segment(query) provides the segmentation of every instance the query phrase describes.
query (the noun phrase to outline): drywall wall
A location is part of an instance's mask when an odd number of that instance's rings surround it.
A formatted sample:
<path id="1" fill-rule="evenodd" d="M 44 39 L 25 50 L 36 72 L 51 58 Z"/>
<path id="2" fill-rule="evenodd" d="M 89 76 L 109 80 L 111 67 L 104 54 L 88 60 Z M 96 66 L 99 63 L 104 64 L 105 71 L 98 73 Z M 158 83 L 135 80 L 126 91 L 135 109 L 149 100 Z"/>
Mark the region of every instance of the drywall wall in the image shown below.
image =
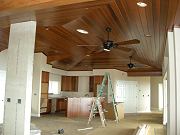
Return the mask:
<path id="1" fill-rule="evenodd" d="M 35 53 L 34 57 L 33 74 L 33 81 L 32 98 L 31 115 L 33 116 L 40 117 L 40 107 L 41 91 L 41 81 L 42 71 L 46 71 L 52 73 L 52 74 L 61 75 L 66 75 L 67 73 L 66 71 L 58 69 L 52 68 L 52 65 L 46 64 L 47 62 L 47 56 L 46 56 L 42 53 Z"/>
<path id="2" fill-rule="evenodd" d="M 3 122 L 4 116 L 4 104 L 5 90 L 6 76 L 6 71 L 4 70 L 0 70 L 0 124 L 4 123 Z"/>
<path id="3" fill-rule="evenodd" d="M 125 80 L 130 81 L 137 81 L 138 89 L 137 96 L 138 100 L 137 109 L 138 112 L 150 112 L 150 102 L 151 98 L 150 89 L 150 77 L 127 77 L 127 79 Z"/>
<path id="4" fill-rule="evenodd" d="M 7 50 L 3 50 L 5 51 L 1 51 L 0 54 L 0 124 L 4 123 L 3 122 L 4 116 L 4 104 L 5 90 L 6 75 L 6 69 L 7 61 L 6 63 L 7 59 Z"/>
<path id="5" fill-rule="evenodd" d="M 78 92 L 62 92 L 63 94 L 61 95 L 68 96 L 82 97 L 85 96 L 93 96 L 93 93 L 91 92 L 89 92 L 89 76 L 79 76 L 78 79 Z M 85 72 L 84 75 L 87 75 Z"/>
<path id="6" fill-rule="evenodd" d="M 78 79 L 78 92 L 88 93 L 89 91 L 89 77 L 87 76 L 79 76 Z"/>
<path id="7" fill-rule="evenodd" d="M 127 76 L 127 72 L 126 74 L 125 72 L 114 69 L 94 69 L 93 71 L 93 75 L 104 75 L 107 71 L 110 75 L 112 84 L 112 87 L 114 91 L 115 96 L 116 98 L 116 86 L 119 80 L 126 80 Z M 111 102 L 112 101 L 110 85 L 108 87 L 108 102 Z"/>
<path id="8" fill-rule="evenodd" d="M 40 54 L 42 58 L 42 70 L 45 71 L 52 73 L 56 75 L 63 76 L 61 75 L 74 76 L 79 76 L 79 81 L 78 92 L 63 92 L 61 91 L 60 94 L 64 96 L 69 96 L 76 97 L 83 96 L 87 95 L 87 94 L 91 96 L 93 94 L 88 92 L 89 90 L 89 76 L 98 75 L 104 75 L 106 71 L 107 72 L 110 73 L 112 82 L 112 86 L 114 90 L 116 97 L 116 87 L 117 83 L 119 80 L 130 81 L 137 81 L 138 83 L 138 90 L 140 90 L 139 95 L 143 96 L 144 95 L 149 97 L 150 95 L 150 77 L 127 77 L 127 73 L 114 69 L 95 69 L 92 71 L 65 71 L 57 69 L 53 69 L 51 65 L 46 64 L 46 57 L 44 54 Z M 146 112 L 150 110 L 150 99 L 144 98 L 138 98 L 138 111 Z M 108 87 L 108 102 L 111 102 L 111 96 L 109 90 L 110 90 Z M 59 89 L 61 90 L 61 84 L 60 85 L 59 83 L 60 87 Z M 61 80 L 61 77 L 60 78 Z"/>
<path id="9" fill-rule="evenodd" d="M 0 70 L 6 70 L 7 60 L 7 55 L 8 51 L 6 50 L 4 50 L 0 52 Z"/>
<path id="10" fill-rule="evenodd" d="M 151 110 L 154 111 L 158 111 L 159 109 L 158 110 L 159 106 L 159 90 L 158 92 L 159 88 L 159 83 L 162 83 L 162 77 L 151 77 L 150 80 L 151 96 Z"/>
<path id="11" fill-rule="evenodd" d="M 46 71 L 51 73 L 50 78 L 52 78 L 53 73 L 55 76 L 59 75 L 59 90 L 61 91 L 61 83 L 60 85 L 62 75 L 75 76 L 79 76 L 79 81 L 78 94 L 77 92 L 60 92 L 64 95 L 67 96 L 71 95 L 72 96 L 83 96 L 87 94 L 92 95 L 92 93 L 88 93 L 87 91 L 89 90 L 89 79 L 86 79 L 90 77 L 88 76 L 99 75 L 104 75 L 105 72 L 109 72 L 111 76 L 112 84 L 115 92 L 116 94 L 116 85 L 119 80 L 132 81 L 138 81 L 139 87 L 138 85 L 138 89 L 142 90 L 142 92 L 146 92 L 144 91 L 150 89 L 150 82 L 149 84 L 150 77 L 127 77 L 127 73 L 114 69 L 95 69 L 92 71 L 66 71 L 58 69 L 52 68 L 52 66 L 47 64 L 46 61 L 47 61 L 47 57 L 42 53 L 36 53 L 34 57 L 34 63 L 33 82 L 33 86 L 32 105 L 32 116 L 40 116 L 40 106 L 41 86 L 41 75 L 42 71 Z M 4 55 L 2 56 L 4 57 L 0 57 L 0 65 L 2 67 L 7 67 L 4 65 L 6 65 L 7 51 L 4 51 L 0 53 L 0 56 Z M 142 103 L 143 103 L 143 100 L 138 101 Z M 143 111 L 143 109 L 138 109 L 141 111 Z M 110 95 L 108 95 L 108 96 L 110 100 Z M 1 64 L 1 63 L 5 63 L 3 64 Z"/>
<path id="12" fill-rule="evenodd" d="M 89 76 L 84 76 L 82 75 L 87 75 L 85 71 L 85 73 L 80 72 L 82 73 L 80 75 L 82 76 L 78 76 L 78 91 L 76 92 L 71 92 L 61 91 L 61 79 L 62 75 L 58 74 L 50 73 L 49 80 L 50 83 L 52 82 L 50 81 L 56 81 L 58 84 L 58 93 L 56 94 L 60 94 L 59 96 L 62 95 L 60 96 L 76 97 L 85 96 L 89 96 L 93 95 L 93 94 L 89 92 Z M 74 72 L 70 72 L 72 73 L 68 74 L 69 76 L 70 74 L 73 76 L 77 75 L 75 76 L 79 75 L 78 74 L 76 71 L 75 74 L 72 74 Z M 54 95 L 54 96 L 58 96 L 58 95 Z M 53 97 L 53 96 L 52 94 L 51 97 Z M 52 84 L 50 84 L 48 84 L 50 85 Z M 49 87 L 50 89 L 50 86 Z"/>
<path id="13" fill-rule="evenodd" d="M 49 80 L 49 88 L 50 90 L 51 81 L 56 81 L 58 84 L 58 93 L 55 92 L 55 94 L 60 94 L 62 96 L 75 97 L 86 96 L 90 96 L 93 94 L 89 92 L 89 76 L 78 76 L 78 91 L 76 92 L 69 92 L 61 91 L 61 75 L 54 74 L 50 73 Z M 54 96 L 58 96 L 59 95 L 54 95 Z M 52 94 L 51 97 L 53 97 L 53 96 Z"/>
<path id="14" fill-rule="evenodd" d="M 41 88 L 41 84 L 40 86 L 41 82 L 42 71 L 41 66 L 42 66 L 41 64 L 42 58 L 40 53 L 36 54 L 34 56 L 33 74 L 33 78 L 32 89 L 32 98 L 31 113 L 32 116 L 36 116 L 40 117 L 40 104 Z"/>

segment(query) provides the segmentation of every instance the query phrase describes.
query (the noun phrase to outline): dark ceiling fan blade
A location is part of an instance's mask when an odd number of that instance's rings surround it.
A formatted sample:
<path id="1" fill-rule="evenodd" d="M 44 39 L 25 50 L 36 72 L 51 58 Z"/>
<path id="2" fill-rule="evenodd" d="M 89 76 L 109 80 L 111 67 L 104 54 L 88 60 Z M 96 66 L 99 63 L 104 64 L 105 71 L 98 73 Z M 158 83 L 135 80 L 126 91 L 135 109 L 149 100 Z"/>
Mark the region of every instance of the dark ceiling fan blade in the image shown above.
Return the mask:
<path id="1" fill-rule="evenodd" d="M 121 45 L 128 45 L 139 44 L 141 42 L 137 39 L 132 39 L 134 40 L 130 40 L 119 42 L 114 43 L 118 46 Z"/>
<path id="2" fill-rule="evenodd" d="M 80 47 L 83 46 L 90 46 L 88 47 L 100 46 L 98 45 L 76 45 Z"/>

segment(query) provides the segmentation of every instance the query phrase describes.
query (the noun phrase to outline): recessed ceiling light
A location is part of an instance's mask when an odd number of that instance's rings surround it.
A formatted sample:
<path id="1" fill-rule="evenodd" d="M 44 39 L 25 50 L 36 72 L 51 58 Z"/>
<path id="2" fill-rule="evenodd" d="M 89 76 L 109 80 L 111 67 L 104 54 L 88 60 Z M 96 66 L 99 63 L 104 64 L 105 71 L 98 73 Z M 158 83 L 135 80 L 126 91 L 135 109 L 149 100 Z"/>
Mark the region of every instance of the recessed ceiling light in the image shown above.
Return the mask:
<path id="1" fill-rule="evenodd" d="M 81 29 L 77 29 L 76 31 L 83 34 L 88 34 L 88 31 Z"/>
<path id="2" fill-rule="evenodd" d="M 47 27 L 44 29 L 49 30 L 49 28 Z"/>
<path id="3" fill-rule="evenodd" d="M 151 37 L 151 35 L 149 34 L 144 35 L 147 37 Z"/>
<path id="4" fill-rule="evenodd" d="M 146 7 L 147 5 L 147 4 L 143 2 L 139 2 L 136 4 L 140 7 Z"/>
<path id="5" fill-rule="evenodd" d="M 105 48 L 102 50 L 109 52 L 110 50 Z"/>

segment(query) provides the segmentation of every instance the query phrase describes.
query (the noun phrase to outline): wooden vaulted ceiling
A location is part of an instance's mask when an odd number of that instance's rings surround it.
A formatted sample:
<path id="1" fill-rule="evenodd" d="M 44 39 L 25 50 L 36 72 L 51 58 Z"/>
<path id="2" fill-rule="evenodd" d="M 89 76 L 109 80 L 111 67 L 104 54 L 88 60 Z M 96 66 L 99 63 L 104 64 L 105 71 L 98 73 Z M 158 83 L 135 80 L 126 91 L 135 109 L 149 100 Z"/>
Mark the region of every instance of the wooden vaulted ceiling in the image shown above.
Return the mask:
<path id="1" fill-rule="evenodd" d="M 180 9 L 179 0 L 143 0 L 147 3 L 147 7 L 143 8 L 138 7 L 137 4 L 138 0 L 33 0 L 29 2 L 22 0 L 10 1 L 3 1 L 0 6 L 0 51 L 7 49 L 8 45 L 9 29 L 11 23 L 13 23 L 31 20 L 36 20 L 37 22 L 36 43 L 35 52 L 43 52 L 47 57 L 47 62 L 53 65 L 53 67 L 68 70 L 80 70 L 105 69 L 110 69 L 112 68 L 128 72 L 131 75 L 138 73 L 142 76 L 144 72 L 149 75 L 159 75 L 161 72 L 161 68 L 166 42 L 167 31 L 172 29 L 174 25 L 179 27 L 180 21 Z M 102 45 L 100 38 L 107 39 L 107 34 L 105 30 L 107 26 L 112 27 L 112 33 L 110 34 L 110 38 L 115 41 L 123 41 L 133 39 L 139 39 L 141 44 L 122 46 L 126 48 L 122 50 L 113 49 L 109 52 L 93 53 L 96 49 L 96 47 L 81 47 L 77 45 L 82 45 L 93 44 Z M 129 62 L 129 56 L 133 54 L 132 62 L 136 64 L 136 68 L 130 70 L 127 66 Z M 76 29 L 82 29 L 86 30 L 90 33 L 86 35 L 77 32 Z M 131 49 L 134 53 L 129 53 Z"/>

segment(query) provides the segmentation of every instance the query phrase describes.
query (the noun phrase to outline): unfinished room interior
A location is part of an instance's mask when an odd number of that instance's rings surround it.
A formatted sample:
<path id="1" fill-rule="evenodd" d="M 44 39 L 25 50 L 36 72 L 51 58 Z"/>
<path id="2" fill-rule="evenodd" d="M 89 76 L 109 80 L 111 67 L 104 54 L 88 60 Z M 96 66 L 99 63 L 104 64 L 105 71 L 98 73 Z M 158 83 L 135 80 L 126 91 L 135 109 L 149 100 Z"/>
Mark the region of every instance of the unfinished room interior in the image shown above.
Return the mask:
<path id="1" fill-rule="evenodd" d="M 180 135 L 180 102 L 180 63 L 178 64 L 180 57 L 180 0 L 2 0 L 0 6 L 0 135 L 111 135 Z"/>

